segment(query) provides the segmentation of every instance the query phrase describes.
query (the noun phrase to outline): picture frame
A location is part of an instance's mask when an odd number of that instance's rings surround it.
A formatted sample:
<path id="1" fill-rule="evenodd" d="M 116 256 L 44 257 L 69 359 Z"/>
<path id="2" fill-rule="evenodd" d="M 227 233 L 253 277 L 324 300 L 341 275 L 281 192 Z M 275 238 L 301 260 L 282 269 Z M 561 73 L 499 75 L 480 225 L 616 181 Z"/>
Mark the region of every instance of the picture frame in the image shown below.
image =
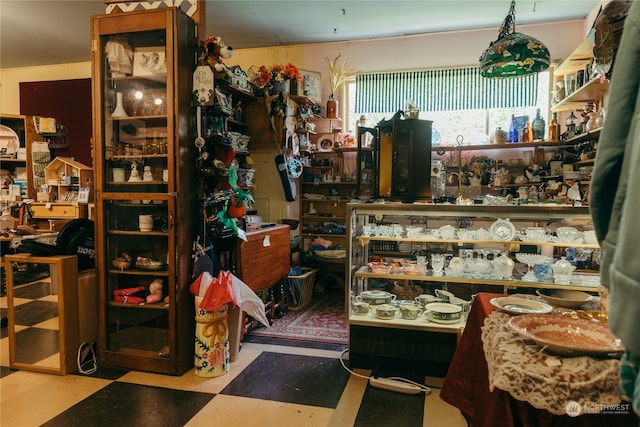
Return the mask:
<path id="1" fill-rule="evenodd" d="M 90 188 L 88 187 L 80 187 L 78 192 L 77 201 L 80 203 L 89 203 L 90 195 Z"/>
<path id="2" fill-rule="evenodd" d="M 134 50 L 133 67 L 133 76 L 167 75 L 167 68 L 165 50 L 164 46 L 154 47 L 139 47 Z"/>
<path id="3" fill-rule="evenodd" d="M 232 113 L 232 109 L 227 97 L 224 93 L 217 89 L 215 89 L 216 100 L 218 105 L 220 109 L 223 113 L 230 114 Z"/>
<path id="4" fill-rule="evenodd" d="M 295 91 L 295 95 L 301 96 L 305 96 L 314 103 L 318 103 L 322 102 L 321 93 L 321 73 L 307 70 L 299 70 L 301 78 L 297 83 Z"/>

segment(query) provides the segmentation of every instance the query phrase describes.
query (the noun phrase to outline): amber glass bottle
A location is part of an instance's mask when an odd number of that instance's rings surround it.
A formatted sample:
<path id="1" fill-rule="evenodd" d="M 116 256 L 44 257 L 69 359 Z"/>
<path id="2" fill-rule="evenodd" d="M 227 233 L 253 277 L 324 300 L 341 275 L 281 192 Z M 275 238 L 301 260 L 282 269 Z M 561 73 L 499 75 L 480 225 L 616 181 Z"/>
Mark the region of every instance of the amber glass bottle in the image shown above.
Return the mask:
<path id="1" fill-rule="evenodd" d="M 549 141 L 557 141 L 559 136 L 559 132 L 560 126 L 557 122 L 557 114 L 558 113 L 554 112 L 548 126 L 548 137 Z"/>
<path id="2" fill-rule="evenodd" d="M 335 98 L 333 94 L 330 94 L 328 102 L 327 100 L 326 109 L 326 118 L 337 118 L 338 116 L 338 102 Z"/>
<path id="3" fill-rule="evenodd" d="M 522 135 L 522 142 L 533 142 L 534 138 L 533 134 L 533 130 L 531 126 L 531 122 L 527 119 L 525 127 L 523 130 Z"/>

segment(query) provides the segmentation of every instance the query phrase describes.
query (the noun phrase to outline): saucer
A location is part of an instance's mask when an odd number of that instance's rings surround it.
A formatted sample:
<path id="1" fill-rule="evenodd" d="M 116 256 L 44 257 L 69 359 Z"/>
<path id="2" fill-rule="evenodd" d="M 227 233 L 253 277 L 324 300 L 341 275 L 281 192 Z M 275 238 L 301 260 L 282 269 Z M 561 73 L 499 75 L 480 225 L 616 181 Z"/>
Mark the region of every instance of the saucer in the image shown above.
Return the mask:
<path id="1" fill-rule="evenodd" d="M 462 321 L 462 318 L 454 319 L 446 319 L 448 320 L 440 319 L 435 319 L 431 316 L 427 314 L 426 317 L 427 321 L 430 322 L 444 324 L 453 324 L 458 323 Z"/>

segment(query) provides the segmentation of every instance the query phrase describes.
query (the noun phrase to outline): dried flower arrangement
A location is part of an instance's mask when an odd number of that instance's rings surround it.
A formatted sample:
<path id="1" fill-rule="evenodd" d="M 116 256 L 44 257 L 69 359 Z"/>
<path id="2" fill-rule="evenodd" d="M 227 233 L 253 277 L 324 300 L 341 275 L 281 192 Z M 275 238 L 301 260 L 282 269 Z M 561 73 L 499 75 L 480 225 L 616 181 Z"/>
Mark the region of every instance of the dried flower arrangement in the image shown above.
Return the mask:
<path id="1" fill-rule="evenodd" d="M 346 62 L 339 66 L 338 67 L 337 62 L 341 56 L 340 54 L 332 60 L 327 57 L 325 58 L 328 64 L 329 70 L 329 81 L 331 89 L 331 95 L 335 94 L 338 88 L 346 81 L 349 76 L 348 64 Z"/>

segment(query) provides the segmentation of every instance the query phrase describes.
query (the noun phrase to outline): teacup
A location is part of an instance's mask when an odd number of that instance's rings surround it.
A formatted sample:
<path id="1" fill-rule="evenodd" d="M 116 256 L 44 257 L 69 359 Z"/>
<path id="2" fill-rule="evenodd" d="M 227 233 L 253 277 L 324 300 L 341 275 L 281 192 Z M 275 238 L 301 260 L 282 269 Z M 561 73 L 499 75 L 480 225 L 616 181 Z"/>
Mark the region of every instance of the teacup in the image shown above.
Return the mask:
<path id="1" fill-rule="evenodd" d="M 370 305 L 369 303 L 362 301 L 357 301 L 353 303 L 353 306 L 354 314 L 359 315 L 366 315 L 369 313 Z"/>
<path id="2" fill-rule="evenodd" d="M 453 296 L 451 297 L 450 298 L 450 303 L 454 305 L 456 305 L 462 308 L 462 312 L 464 313 L 468 313 L 470 311 L 472 302 L 470 301 L 464 300 L 460 298 Z"/>
<path id="3" fill-rule="evenodd" d="M 422 294 L 416 297 L 415 296 L 415 300 L 419 305 L 424 307 L 425 305 L 429 303 L 438 302 L 442 301 L 441 299 L 433 295 L 429 294 Z"/>
<path id="4" fill-rule="evenodd" d="M 418 318 L 422 313 L 423 309 L 414 305 L 415 306 L 409 305 L 401 305 L 400 310 L 402 318 L 409 320 L 414 320 Z"/>
<path id="5" fill-rule="evenodd" d="M 436 289 L 435 292 L 436 296 L 443 302 L 445 303 L 449 303 L 453 297 L 454 298 L 455 298 L 454 294 L 448 291 L 439 289 Z"/>
<path id="6" fill-rule="evenodd" d="M 377 318 L 384 320 L 389 320 L 395 318 L 397 311 L 396 306 L 389 304 L 381 304 L 374 307 L 375 313 Z"/>

